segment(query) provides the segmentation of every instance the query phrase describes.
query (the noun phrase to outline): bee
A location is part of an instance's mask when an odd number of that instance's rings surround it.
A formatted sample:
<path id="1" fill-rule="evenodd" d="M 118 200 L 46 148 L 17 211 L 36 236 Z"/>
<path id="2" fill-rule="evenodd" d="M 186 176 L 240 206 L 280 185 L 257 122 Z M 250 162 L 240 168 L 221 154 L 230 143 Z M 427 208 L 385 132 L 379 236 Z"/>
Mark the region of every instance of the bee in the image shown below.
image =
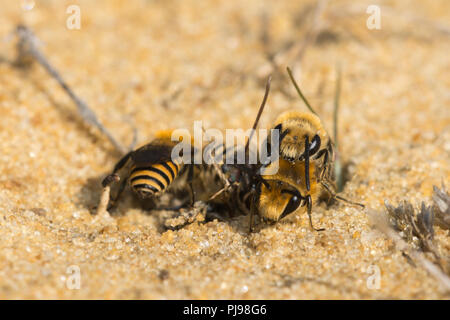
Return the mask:
<path id="1" fill-rule="evenodd" d="M 257 213 L 266 223 L 274 223 L 292 213 L 296 212 L 301 208 L 306 208 L 308 215 L 311 228 L 316 231 L 320 231 L 324 230 L 323 228 L 317 229 L 313 226 L 312 219 L 312 206 L 317 203 L 324 191 L 327 190 L 323 185 L 324 182 L 319 180 L 318 171 L 314 162 L 310 163 L 308 170 L 309 176 L 314 178 L 309 181 L 310 187 L 307 191 L 307 181 L 305 177 L 305 161 L 291 162 L 280 157 L 278 160 L 278 173 L 267 175 L 264 173 L 272 170 L 273 163 L 263 169 L 261 175 L 263 183 L 259 185 L 254 200 Z"/>
<path id="2" fill-rule="evenodd" d="M 275 122 L 274 127 L 281 131 L 283 137 L 280 143 L 280 157 L 291 162 L 304 161 L 306 186 L 308 193 L 310 190 L 310 177 L 309 168 L 312 161 L 318 166 L 320 180 L 325 179 L 333 179 L 332 174 L 334 155 L 334 145 L 328 133 L 323 126 L 319 117 L 307 100 L 300 89 L 293 76 L 291 71 L 288 66 L 287 71 L 292 82 L 300 97 L 311 112 L 288 111 L 281 114 Z"/>
<path id="3" fill-rule="evenodd" d="M 310 226 L 314 231 L 323 231 L 323 228 L 316 229 L 313 225 L 312 218 L 312 208 L 319 200 L 323 194 L 327 194 L 331 197 L 351 204 L 360 206 L 364 208 L 364 205 L 350 201 L 336 194 L 333 171 L 334 145 L 327 132 L 323 127 L 319 118 L 302 94 L 289 68 L 287 68 L 289 75 L 300 96 L 313 113 L 290 111 L 283 113 L 275 122 L 273 128 L 280 130 L 278 172 L 269 175 L 265 172 L 273 172 L 274 162 L 262 167 L 260 182 L 253 199 L 250 220 L 250 230 L 252 230 L 253 214 L 258 214 L 265 222 L 276 222 L 288 215 L 297 211 L 301 208 L 305 208 L 308 214 Z"/>
<path id="4" fill-rule="evenodd" d="M 266 223 L 275 223 L 290 214 L 296 212 L 302 207 L 307 212 L 311 229 L 317 231 L 323 231 L 323 228 L 315 228 L 312 221 L 312 209 L 314 205 L 318 203 L 323 196 L 343 201 L 364 208 L 363 204 L 350 201 L 336 194 L 334 190 L 334 181 L 321 177 L 321 169 L 315 162 L 311 162 L 307 171 L 306 170 L 306 161 L 301 161 L 293 162 L 280 158 L 278 161 L 278 172 L 275 174 L 266 175 L 265 172 L 272 172 L 273 162 L 263 169 L 261 173 L 261 182 L 258 186 L 251 215 L 258 214 Z M 253 219 L 250 218 L 250 231 L 252 228 Z M 305 170 L 308 174 L 306 178 Z"/>
<path id="5" fill-rule="evenodd" d="M 265 93 L 257 115 L 253 125 L 251 133 L 245 146 L 237 146 L 234 150 L 234 162 L 231 164 L 223 164 L 219 167 L 215 165 L 215 171 L 220 180 L 224 181 L 224 185 L 221 189 L 208 199 L 208 203 L 213 207 L 225 207 L 229 213 L 233 211 L 247 215 L 251 214 L 251 207 L 254 200 L 254 196 L 260 183 L 264 183 L 260 174 L 260 170 L 264 164 L 260 162 L 249 164 L 250 154 L 250 142 L 255 131 L 267 101 L 270 89 L 271 77 L 269 76 L 266 85 Z M 237 160 L 239 148 L 244 148 L 245 161 L 240 165 Z M 227 149 L 223 145 L 223 153 L 227 153 Z"/>
<path id="6" fill-rule="evenodd" d="M 226 170 L 230 180 L 230 203 L 236 203 L 235 208 L 249 215 L 249 232 L 253 231 L 253 216 L 259 216 L 265 223 L 274 223 L 290 214 L 297 212 L 302 208 L 307 212 L 311 229 L 318 231 L 325 230 L 321 228 L 315 228 L 312 221 L 312 208 L 324 195 L 356 205 L 364 206 L 341 197 L 336 194 L 333 174 L 334 144 L 317 115 L 298 89 L 298 91 L 312 112 L 310 113 L 294 111 L 288 111 L 279 116 L 272 128 L 279 131 L 279 137 L 278 146 L 272 146 L 266 141 L 269 151 L 278 153 L 277 159 L 267 164 L 259 163 L 255 164 L 227 165 Z M 264 99 L 253 127 L 255 129 L 264 107 L 267 98 L 270 82 L 269 78 Z M 288 69 L 291 79 L 296 87 L 298 87 Z M 244 154 L 248 155 L 248 143 Z"/>
<path id="7" fill-rule="evenodd" d="M 274 161 L 265 164 L 260 162 L 253 164 L 248 163 L 249 155 L 249 144 L 252 137 L 251 134 L 245 146 L 245 156 L 246 162 L 242 164 L 227 164 L 222 166 L 221 174 L 225 176 L 229 184 L 211 198 L 210 202 L 217 199 L 218 194 L 225 195 L 225 202 L 230 210 L 236 210 L 250 216 L 249 231 L 253 230 L 253 219 L 255 215 L 260 217 L 267 223 L 273 223 L 296 211 L 301 207 L 306 207 L 310 220 L 311 227 L 315 230 L 323 230 L 314 228 L 311 219 L 312 206 L 318 201 L 323 189 L 321 184 L 316 183 L 320 171 L 316 169 L 316 162 L 308 163 L 300 156 L 306 152 L 298 152 L 298 156 L 289 156 L 287 161 L 283 153 L 283 146 L 285 151 L 289 151 L 289 133 L 294 133 L 298 126 L 296 116 L 302 113 L 291 111 L 286 113 L 277 119 L 272 129 L 279 130 L 279 136 L 278 146 L 274 146 L 268 143 L 269 137 L 264 141 L 267 145 L 270 159 L 272 151 L 277 153 Z M 252 129 L 252 134 L 256 128 L 267 101 L 270 88 L 270 76 L 266 86 L 266 91 Z M 316 153 L 320 146 L 320 139 L 312 138 L 312 147 L 305 142 L 312 154 Z M 315 125 L 321 125 L 317 117 L 312 117 Z M 328 142 L 326 134 L 321 134 L 324 140 Z M 308 166 L 307 171 L 307 179 L 305 179 L 305 166 Z M 285 128 L 281 130 L 283 124 Z M 294 157 L 298 160 L 293 161 Z"/>
<path id="8" fill-rule="evenodd" d="M 265 173 L 272 171 L 273 163 L 263 168 L 262 179 L 267 183 L 261 184 L 256 197 L 256 201 L 259 214 L 265 222 L 275 222 L 302 207 L 306 208 L 309 218 L 310 226 L 313 230 L 320 231 L 325 229 L 315 229 L 312 222 L 312 208 L 326 190 L 331 190 L 327 182 L 332 180 L 333 143 L 323 126 L 318 116 L 312 113 L 293 111 L 286 111 L 277 118 L 273 128 L 280 130 L 278 172 L 272 176 Z"/>
<path id="9" fill-rule="evenodd" d="M 156 138 L 151 142 L 133 151 L 129 152 L 118 161 L 114 168 L 112 173 L 105 177 L 102 183 L 104 189 L 104 193 L 98 211 L 110 210 L 116 204 L 125 188 L 128 184 L 135 193 L 142 199 L 147 199 L 154 200 L 158 198 L 173 186 L 178 177 L 184 175 L 187 171 L 187 180 L 191 197 L 191 204 L 194 204 L 194 193 L 192 185 L 194 170 L 194 164 L 184 164 L 182 160 L 183 154 L 181 150 L 179 157 L 172 157 L 172 150 L 180 141 L 172 141 L 171 136 L 172 131 L 161 131 L 156 134 Z M 120 185 L 115 197 L 110 196 L 110 187 L 112 183 L 122 180 L 118 173 L 123 169 L 127 171 L 125 176 Z M 195 154 L 195 148 L 189 145 L 186 150 L 191 150 L 191 154 Z"/>
<path id="10" fill-rule="evenodd" d="M 280 130 L 282 138 L 280 142 L 279 151 L 281 158 L 293 163 L 300 162 L 304 162 L 304 171 L 306 183 L 306 190 L 310 192 L 310 175 L 309 171 L 310 163 L 313 162 L 317 165 L 321 178 L 328 177 L 332 174 L 332 164 L 334 153 L 334 146 L 327 132 L 323 127 L 319 117 L 313 113 L 294 111 L 288 111 L 281 114 L 275 122 L 274 128 Z"/>

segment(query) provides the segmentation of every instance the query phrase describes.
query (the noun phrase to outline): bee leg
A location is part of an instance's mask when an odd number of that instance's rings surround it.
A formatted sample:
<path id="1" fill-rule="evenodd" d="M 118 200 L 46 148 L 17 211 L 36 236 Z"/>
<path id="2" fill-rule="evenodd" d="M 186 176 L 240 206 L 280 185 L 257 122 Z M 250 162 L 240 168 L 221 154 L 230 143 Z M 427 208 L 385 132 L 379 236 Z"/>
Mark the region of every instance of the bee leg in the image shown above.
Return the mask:
<path id="1" fill-rule="evenodd" d="M 310 178 L 309 173 L 310 175 L 309 168 L 309 160 L 310 154 L 309 156 L 310 147 L 309 140 L 308 136 L 305 136 L 305 151 L 303 155 L 301 156 L 304 158 L 305 168 L 305 176 L 306 188 L 309 193 L 310 189 Z"/>
<path id="2" fill-rule="evenodd" d="M 99 204 L 97 208 L 97 214 L 103 214 L 107 212 L 115 203 L 108 205 L 109 202 L 113 200 L 110 194 L 111 188 L 110 189 L 111 184 L 120 180 L 120 176 L 116 173 L 121 169 L 122 169 L 129 159 L 131 157 L 132 151 L 129 151 L 115 166 L 113 172 L 104 178 L 102 182 L 103 189 L 101 197 Z M 126 180 L 121 183 L 118 195 L 116 197 L 115 201 L 123 190 L 126 184 Z"/>
<path id="3" fill-rule="evenodd" d="M 256 197 L 255 193 L 252 197 L 250 206 L 249 223 L 249 233 L 252 233 L 253 231 L 253 225 L 254 215 L 256 210 L 256 206 L 255 201 L 256 201 Z"/>
<path id="4" fill-rule="evenodd" d="M 319 177 L 320 177 L 320 180 L 322 180 L 327 170 L 327 166 L 329 159 L 329 153 L 327 149 L 324 149 L 320 150 L 314 158 L 314 159 L 318 159 L 323 156 L 324 157 L 323 162 L 323 163 Z"/>
<path id="5" fill-rule="evenodd" d="M 234 196 L 234 201 L 237 205 L 238 209 L 242 212 L 247 215 L 251 214 L 246 206 L 245 201 L 243 201 L 241 200 L 240 191 L 238 188 L 234 193 L 233 198 Z"/>
<path id="6" fill-rule="evenodd" d="M 130 151 L 120 160 L 119 161 L 115 166 L 113 172 L 114 173 L 118 172 L 120 169 L 124 167 L 124 166 L 127 162 L 131 156 L 134 151 Z"/>
<path id="7" fill-rule="evenodd" d="M 323 164 L 323 167 L 320 178 L 321 178 L 322 181 L 325 175 L 325 174 L 329 175 L 329 168 L 328 164 L 329 160 L 329 153 L 327 149 L 325 149 Z"/>
<path id="8" fill-rule="evenodd" d="M 107 176 L 106 176 L 102 182 L 102 185 L 104 188 L 111 185 L 112 183 L 120 180 L 120 178 L 117 173 L 120 169 L 122 169 L 129 159 L 131 157 L 132 151 L 128 153 L 115 165 L 113 172 Z"/>
<path id="9" fill-rule="evenodd" d="M 312 200 L 310 195 L 309 194 L 306 198 L 307 207 L 307 211 L 308 213 L 310 226 L 313 230 L 318 231 L 322 231 L 326 230 L 324 228 L 320 228 L 318 229 L 314 228 L 312 221 Z"/>
<path id="10" fill-rule="evenodd" d="M 120 180 L 120 178 L 117 174 L 113 173 L 113 174 L 108 175 L 102 182 L 103 189 L 99 203 L 97 207 L 96 215 L 100 215 L 107 214 L 107 210 L 109 209 L 108 204 L 110 200 L 110 194 L 111 188 L 110 186 L 112 183 Z"/>
<path id="11" fill-rule="evenodd" d="M 324 181 L 321 181 L 322 186 L 328 191 L 331 196 L 331 197 L 353 205 L 359 206 L 363 208 L 365 208 L 365 206 L 363 204 L 355 202 L 353 202 L 349 200 L 339 196 L 334 192 L 331 189 Z"/>

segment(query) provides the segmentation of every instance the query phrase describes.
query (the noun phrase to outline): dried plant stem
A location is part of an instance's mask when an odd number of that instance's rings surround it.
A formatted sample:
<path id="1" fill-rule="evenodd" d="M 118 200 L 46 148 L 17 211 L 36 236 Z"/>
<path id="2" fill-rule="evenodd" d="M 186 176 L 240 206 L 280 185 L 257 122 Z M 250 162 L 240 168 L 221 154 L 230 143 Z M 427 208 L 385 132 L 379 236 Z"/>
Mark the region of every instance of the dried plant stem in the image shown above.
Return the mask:
<path id="1" fill-rule="evenodd" d="M 372 209 L 368 209 L 368 213 L 377 228 L 382 232 L 389 238 L 393 240 L 396 246 L 400 251 L 404 252 L 408 252 L 408 254 L 416 263 L 420 265 L 432 275 L 446 290 L 446 291 L 450 291 L 450 280 L 449 276 L 444 273 L 440 268 L 433 263 L 427 259 L 423 252 L 413 249 L 407 242 L 403 240 L 397 232 L 389 226 L 389 223 L 386 217 L 382 214 Z"/>
<path id="2" fill-rule="evenodd" d="M 105 215 L 109 216 L 107 209 L 110 198 L 110 190 L 111 192 L 110 186 L 105 186 L 107 187 L 104 187 L 102 192 L 98 207 L 97 208 L 96 215 L 100 217 L 101 216 L 105 216 Z"/>
<path id="3" fill-rule="evenodd" d="M 336 179 L 336 188 L 338 193 L 342 191 L 344 183 L 343 180 L 343 176 L 342 167 L 339 149 L 338 132 L 338 115 L 340 98 L 341 88 L 341 69 L 339 64 L 337 67 L 336 85 L 334 101 L 333 127 L 334 135 L 334 141 L 336 153 L 334 166 Z"/>
<path id="4" fill-rule="evenodd" d="M 225 188 L 228 188 L 229 184 L 230 184 L 228 180 L 223 172 L 217 163 L 214 161 L 212 164 L 214 170 L 219 177 L 225 185 Z M 205 134 L 206 132 L 202 125 L 202 129 Z M 219 194 L 223 189 L 218 192 Z"/>

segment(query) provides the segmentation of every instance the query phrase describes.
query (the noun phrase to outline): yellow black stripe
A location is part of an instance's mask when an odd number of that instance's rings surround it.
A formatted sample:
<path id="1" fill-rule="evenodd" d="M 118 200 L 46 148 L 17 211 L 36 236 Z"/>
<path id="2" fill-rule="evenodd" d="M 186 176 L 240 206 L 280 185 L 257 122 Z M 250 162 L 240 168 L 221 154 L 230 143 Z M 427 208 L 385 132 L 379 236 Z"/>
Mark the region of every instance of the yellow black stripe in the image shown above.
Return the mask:
<path id="1" fill-rule="evenodd" d="M 167 161 L 166 164 L 170 167 L 171 167 L 174 172 L 175 170 L 175 176 L 177 176 L 180 168 L 180 164 L 179 164 L 176 162 L 171 161 Z"/>
<path id="2" fill-rule="evenodd" d="M 170 167 L 168 163 L 162 163 L 162 166 L 170 173 L 171 179 L 172 181 L 175 177 L 175 173 L 171 166 Z"/>
<path id="3" fill-rule="evenodd" d="M 148 184 L 150 183 L 152 184 L 156 183 L 156 184 L 158 187 L 159 191 L 165 190 L 164 189 L 168 186 L 164 184 L 161 181 L 154 177 L 146 175 L 141 175 L 134 178 L 130 181 L 133 186 L 136 186 L 137 184 L 141 184 L 145 182 Z"/>
<path id="4" fill-rule="evenodd" d="M 133 167 L 130 175 L 129 179 L 131 187 L 137 192 L 140 191 L 151 191 L 152 193 L 161 192 L 165 190 L 172 182 L 178 174 L 181 166 L 177 163 L 169 160 L 165 163 L 161 163 L 148 166 L 144 167 Z"/>
<path id="5" fill-rule="evenodd" d="M 158 192 L 159 190 L 153 186 L 148 184 L 144 184 L 146 183 L 142 184 L 138 184 L 133 186 L 134 189 L 137 190 L 141 190 L 150 191 L 154 193 Z"/>
<path id="6" fill-rule="evenodd" d="M 155 179 L 159 181 L 157 182 L 161 181 L 161 183 L 164 187 L 164 188 L 168 186 L 171 182 L 172 180 L 168 177 L 166 173 L 159 169 L 154 167 L 146 167 L 144 168 L 140 168 L 134 172 L 135 173 L 131 175 L 131 184 L 134 181 L 141 179 Z"/>

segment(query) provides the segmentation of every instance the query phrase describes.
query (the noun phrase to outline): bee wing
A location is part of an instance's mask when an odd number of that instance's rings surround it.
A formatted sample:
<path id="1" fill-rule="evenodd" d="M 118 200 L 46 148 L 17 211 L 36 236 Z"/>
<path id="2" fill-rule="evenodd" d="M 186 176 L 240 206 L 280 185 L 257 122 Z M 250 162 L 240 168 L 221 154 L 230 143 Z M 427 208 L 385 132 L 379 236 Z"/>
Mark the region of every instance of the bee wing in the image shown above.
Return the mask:
<path id="1" fill-rule="evenodd" d="M 149 165 L 157 163 L 167 162 L 167 161 L 171 160 L 172 150 L 175 145 L 169 144 L 158 144 L 150 143 L 134 151 L 131 157 L 136 166 L 143 165 Z"/>

